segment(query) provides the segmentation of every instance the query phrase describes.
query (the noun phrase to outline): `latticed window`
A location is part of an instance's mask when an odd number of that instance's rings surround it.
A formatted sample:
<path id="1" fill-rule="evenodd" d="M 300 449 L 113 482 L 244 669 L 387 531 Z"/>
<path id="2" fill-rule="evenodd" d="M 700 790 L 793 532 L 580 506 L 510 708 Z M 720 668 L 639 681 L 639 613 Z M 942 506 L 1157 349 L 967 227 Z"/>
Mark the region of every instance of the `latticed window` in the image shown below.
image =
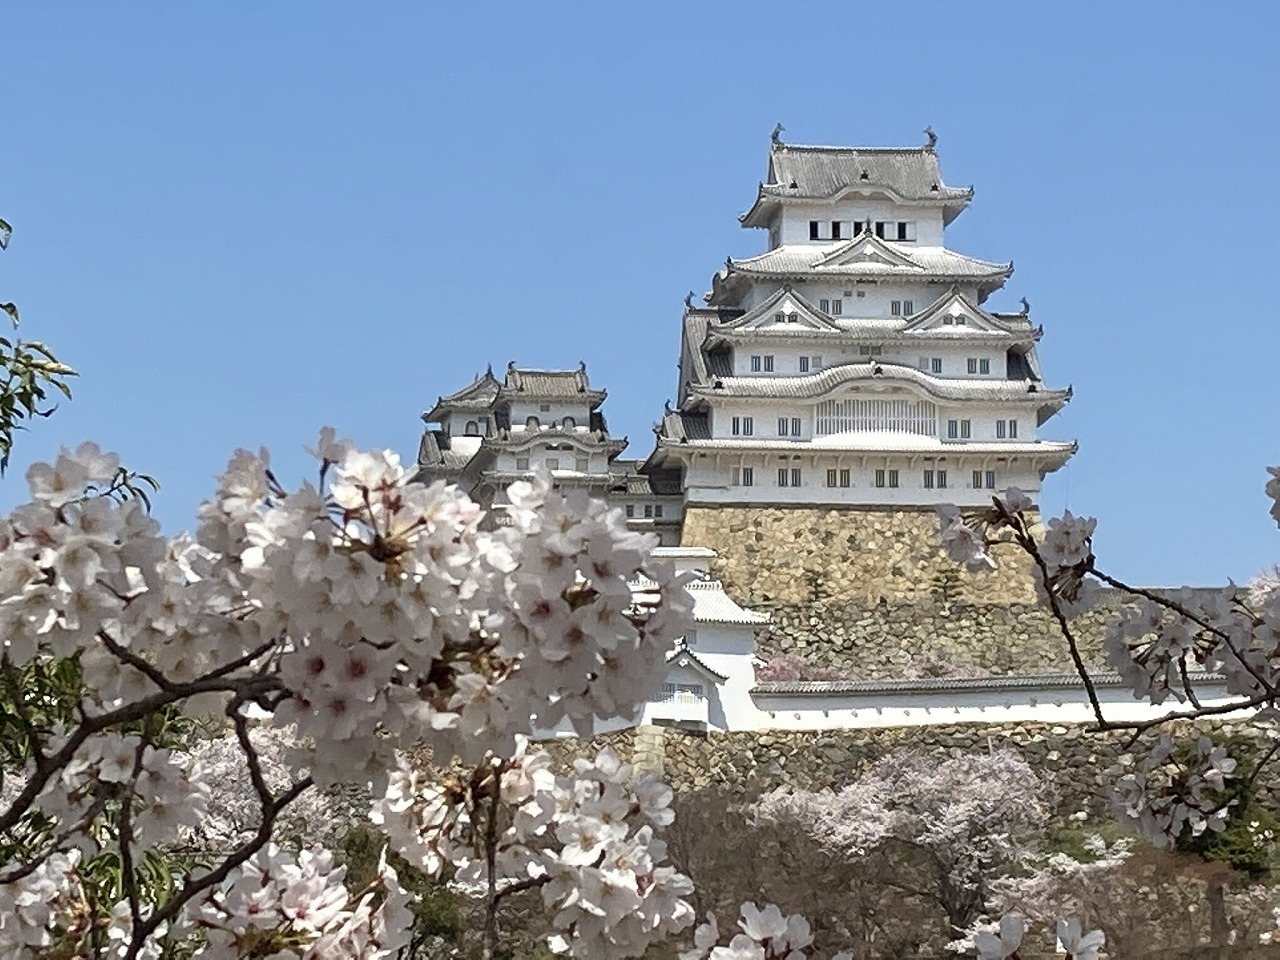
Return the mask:
<path id="1" fill-rule="evenodd" d="M 656 692 L 652 698 L 651 702 L 695 706 L 700 704 L 704 698 L 704 692 L 701 684 L 685 683 L 664 683 L 660 690 Z"/>
<path id="2" fill-rule="evenodd" d="M 815 435 L 820 436 L 853 432 L 894 432 L 933 436 L 937 433 L 937 406 L 930 401 L 903 399 L 878 399 L 848 398 L 821 402 L 816 408 Z"/>

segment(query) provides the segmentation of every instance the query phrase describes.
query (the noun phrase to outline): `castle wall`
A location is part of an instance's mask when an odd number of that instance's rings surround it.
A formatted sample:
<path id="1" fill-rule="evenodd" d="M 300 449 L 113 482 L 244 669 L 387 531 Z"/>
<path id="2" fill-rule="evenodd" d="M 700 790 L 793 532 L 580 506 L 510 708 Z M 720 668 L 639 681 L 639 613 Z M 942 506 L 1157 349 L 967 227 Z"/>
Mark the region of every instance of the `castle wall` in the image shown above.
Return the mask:
<path id="1" fill-rule="evenodd" d="M 786 505 L 777 507 L 690 504 L 686 508 L 681 545 L 709 547 L 718 553 L 711 563 L 712 575 L 724 581 L 727 592 L 746 606 L 795 605 L 827 600 L 867 606 L 949 600 L 982 605 L 1034 604 L 1035 594 L 1028 560 L 1013 546 L 995 548 L 1000 568 L 994 572 L 970 573 L 958 567 L 940 547 L 938 514 L 931 508 Z"/>

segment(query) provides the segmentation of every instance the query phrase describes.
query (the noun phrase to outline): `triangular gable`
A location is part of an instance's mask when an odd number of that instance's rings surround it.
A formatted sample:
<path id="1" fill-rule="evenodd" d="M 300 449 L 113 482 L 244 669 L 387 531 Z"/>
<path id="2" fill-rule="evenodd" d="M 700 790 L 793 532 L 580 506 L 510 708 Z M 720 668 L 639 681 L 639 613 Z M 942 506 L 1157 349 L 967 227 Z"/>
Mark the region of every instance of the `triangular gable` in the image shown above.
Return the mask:
<path id="1" fill-rule="evenodd" d="M 728 677 L 715 671 L 695 655 L 682 639 L 675 648 L 667 657 L 667 663 L 669 668 L 673 666 L 688 669 L 709 679 L 715 684 L 727 682 Z"/>
<path id="2" fill-rule="evenodd" d="M 859 236 L 837 248 L 816 262 L 814 268 L 845 266 L 856 266 L 862 264 L 886 265 L 918 270 L 924 270 L 909 256 L 891 247 L 872 232 L 864 231 Z"/>
<path id="3" fill-rule="evenodd" d="M 808 329 L 838 332 L 840 328 L 826 315 L 787 284 L 742 316 L 728 323 L 719 325 L 716 329 L 755 330 L 775 328 L 789 330 Z"/>
<path id="4" fill-rule="evenodd" d="M 903 328 L 903 332 L 913 332 L 931 330 L 990 332 L 1009 332 L 1008 327 L 958 291 L 954 290 L 936 300 L 924 310 L 914 315 L 909 323 Z"/>

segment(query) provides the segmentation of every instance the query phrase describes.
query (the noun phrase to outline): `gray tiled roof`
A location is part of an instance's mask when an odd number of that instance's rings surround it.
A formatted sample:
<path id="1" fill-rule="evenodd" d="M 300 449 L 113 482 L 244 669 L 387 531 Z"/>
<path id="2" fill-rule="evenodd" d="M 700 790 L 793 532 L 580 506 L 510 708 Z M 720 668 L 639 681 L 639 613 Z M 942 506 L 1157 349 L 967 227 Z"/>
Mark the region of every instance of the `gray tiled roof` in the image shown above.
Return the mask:
<path id="1" fill-rule="evenodd" d="M 509 366 L 499 395 L 502 399 L 587 400 L 593 407 L 602 403 L 606 395 L 605 390 L 592 390 L 584 367 L 570 371 L 523 369 L 517 368 L 513 365 Z"/>
<path id="2" fill-rule="evenodd" d="M 928 393 L 941 399 L 1007 401 L 1027 399 L 1060 406 L 1070 397 L 1070 390 L 1058 391 L 1037 388 L 1035 384 L 1020 380 L 972 379 L 952 379 L 936 377 L 905 365 L 873 361 L 865 363 L 848 363 L 827 367 L 818 373 L 796 376 L 724 377 L 709 383 L 692 385 L 693 392 L 702 395 L 728 397 L 795 398 L 817 398 L 846 383 L 862 380 L 890 381 L 901 380 L 920 386 Z"/>
<path id="3" fill-rule="evenodd" d="M 850 188 L 885 187 L 905 200 L 968 200 L 973 194 L 972 188 L 952 188 L 944 184 L 936 152 L 926 148 L 865 148 L 775 144 L 769 153 L 769 182 L 762 186 L 762 191 L 776 197 L 831 198 Z"/>
<path id="4" fill-rule="evenodd" d="M 450 395 L 439 397 L 434 407 L 423 415 L 422 419 L 428 423 L 439 422 L 441 416 L 447 413 L 457 411 L 486 410 L 492 407 L 500 389 L 500 383 L 494 376 L 490 367 L 483 376 L 478 377 L 469 385 Z"/>
<path id="5" fill-rule="evenodd" d="M 869 431 L 840 436 L 838 444 L 825 439 L 822 443 L 800 440 L 747 437 L 729 437 L 692 441 L 674 441 L 664 436 L 659 438 L 659 449 L 679 448 L 687 444 L 689 449 L 790 454 L 833 452 L 856 453 L 898 453 L 906 455 L 943 457 L 1032 455 L 1047 462 L 1063 463 L 1078 450 L 1076 444 L 1050 441 L 1030 441 L 954 442 L 932 437 L 885 431 Z"/>
<path id="6" fill-rule="evenodd" d="M 425 431 L 421 440 L 417 462 L 420 468 L 436 469 L 446 471 L 460 471 L 471 461 L 473 455 L 460 453 L 449 448 L 449 438 L 439 431 Z"/>
<path id="7" fill-rule="evenodd" d="M 733 261 L 728 271 L 771 276 L 892 277 L 930 279 L 969 279 L 1007 277 L 1012 271 L 1012 263 L 997 263 L 967 256 L 942 247 L 883 242 L 903 263 L 872 262 L 864 260 L 847 264 L 823 263 L 843 248 L 860 242 L 856 240 L 822 244 L 790 244 L 781 246 L 754 257 Z"/>
<path id="8" fill-rule="evenodd" d="M 757 683 L 752 693 L 821 696 L 851 693 L 868 693 L 954 691 L 980 691 L 1002 689 L 1036 690 L 1041 689 L 1069 689 L 1083 686 L 1083 682 L 1077 674 L 1013 675 L 972 678 L 933 678 L 823 681 L 769 681 Z M 1116 673 L 1098 673 L 1089 675 L 1095 687 L 1124 687 L 1127 683 Z M 1224 679 L 1220 674 L 1206 673 L 1192 673 L 1193 682 L 1218 683 Z"/>
<path id="9" fill-rule="evenodd" d="M 727 676 L 716 671 L 699 658 L 694 653 L 682 639 L 667 657 L 667 663 L 681 666 L 686 665 L 682 661 L 696 665 L 703 674 L 714 678 L 717 683 L 723 683 L 728 680 Z"/>
<path id="10" fill-rule="evenodd" d="M 712 436 L 707 416 L 703 414 L 674 411 L 665 413 L 661 427 L 661 436 L 674 440 L 710 440 Z"/>

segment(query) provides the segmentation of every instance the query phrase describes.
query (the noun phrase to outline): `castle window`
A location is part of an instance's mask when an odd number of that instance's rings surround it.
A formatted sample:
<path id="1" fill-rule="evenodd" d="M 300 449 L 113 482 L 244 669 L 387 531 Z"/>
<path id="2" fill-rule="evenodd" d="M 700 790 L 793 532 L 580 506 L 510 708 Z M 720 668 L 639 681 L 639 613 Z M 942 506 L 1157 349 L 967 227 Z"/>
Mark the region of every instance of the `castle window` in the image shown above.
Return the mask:
<path id="1" fill-rule="evenodd" d="M 1016 438 L 1018 435 L 1018 422 L 1015 418 L 1008 421 L 1008 434 L 1010 438 Z"/>
<path id="2" fill-rule="evenodd" d="M 943 373 L 943 363 L 942 358 L 935 358 L 937 357 L 931 359 L 931 372 L 936 375 Z"/>
<path id="3" fill-rule="evenodd" d="M 800 418 L 791 418 L 791 435 L 795 437 L 799 437 L 801 433 L 801 422 Z"/>
<path id="4" fill-rule="evenodd" d="M 971 375 L 977 373 L 978 367 L 978 362 L 976 358 L 968 358 L 967 363 L 967 372 Z"/>
<path id="5" fill-rule="evenodd" d="M 530 468 L 530 461 L 528 457 L 518 457 L 516 460 L 516 467 L 517 471 L 528 471 Z"/>
<path id="6" fill-rule="evenodd" d="M 863 345 L 858 348 L 861 356 L 879 356 L 883 354 L 883 345 L 877 345 L 873 346 L 867 345 Z"/>
<path id="7" fill-rule="evenodd" d="M 947 471 L 944 469 L 936 471 L 937 487 L 944 490 L 947 486 Z"/>
<path id="8" fill-rule="evenodd" d="M 791 486 L 798 487 L 802 485 L 802 472 L 800 468 L 792 468 L 790 472 L 791 482 Z"/>
<path id="9" fill-rule="evenodd" d="M 966 325 L 967 321 L 966 317 L 962 315 L 955 317 L 955 324 L 958 326 L 962 325 Z"/>
<path id="10" fill-rule="evenodd" d="M 527 430 L 540 430 L 540 421 L 535 415 L 527 417 L 525 425 Z"/>
<path id="11" fill-rule="evenodd" d="M 539 408 L 540 412 L 550 412 L 551 408 L 551 404 L 541 404 Z"/>
<path id="12" fill-rule="evenodd" d="M 953 419 L 947 421 L 947 439 L 958 439 L 958 435 L 959 421 Z"/>
<path id="13" fill-rule="evenodd" d="M 934 489 L 934 471 L 930 469 L 923 470 L 923 486 L 927 489 Z"/>
<path id="14" fill-rule="evenodd" d="M 903 302 L 902 311 L 904 316 L 912 316 L 914 313 L 914 305 L 912 300 L 904 300 Z"/>
<path id="15" fill-rule="evenodd" d="M 644 514 L 645 518 L 652 519 L 653 515 L 653 506 L 650 504 L 646 504 L 644 507 Z"/>
<path id="16" fill-rule="evenodd" d="M 995 433 L 996 438 L 1001 439 L 1006 438 L 1006 430 L 1007 422 L 1004 420 L 996 420 Z"/>
<path id="17" fill-rule="evenodd" d="M 857 290 L 855 294 L 856 298 L 866 298 L 866 290 Z"/>
<path id="18" fill-rule="evenodd" d="M 819 304 L 821 311 L 825 313 L 829 313 L 830 309 L 831 301 L 828 299 L 820 299 Z"/>
<path id="19" fill-rule="evenodd" d="M 779 312 L 774 314 L 774 322 L 778 324 L 787 323 L 787 315 L 781 312 Z"/>
<path id="20" fill-rule="evenodd" d="M 758 372 L 761 370 L 762 358 L 756 354 L 750 357 L 750 368 L 752 372 Z"/>
<path id="21" fill-rule="evenodd" d="M 804 373 L 808 372 L 810 368 L 809 366 L 810 358 L 806 356 L 799 357 L 799 372 Z"/>
<path id="22" fill-rule="evenodd" d="M 843 301 L 840 299 L 836 299 L 832 301 L 831 308 L 831 315 L 836 316 L 842 315 L 843 309 Z"/>
<path id="23" fill-rule="evenodd" d="M 881 221 L 879 222 L 875 222 L 874 227 L 875 233 L 877 237 L 884 239 L 886 234 L 886 228 L 890 225 L 886 222 Z"/>
<path id="24" fill-rule="evenodd" d="M 732 434 L 736 436 L 741 435 L 750 436 L 753 432 L 753 417 L 732 417 Z"/>
<path id="25" fill-rule="evenodd" d="M 764 363 L 764 372 L 773 372 L 774 368 L 774 356 L 770 355 L 766 355 L 763 359 Z"/>
<path id="26" fill-rule="evenodd" d="M 952 317 L 948 315 L 944 316 L 942 321 L 943 325 L 952 325 L 954 321 Z"/>
<path id="27" fill-rule="evenodd" d="M 477 421 L 467 421 L 465 425 L 464 432 L 465 436 L 479 436 L 479 427 Z"/>
<path id="28" fill-rule="evenodd" d="M 875 469 L 874 480 L 876 488 L 882 488 L 886 486 L 886 471 L 883 469 Z"/>
<path id="29" fill-rule="evenodd" d="M 777 485 L 780 487 L 784 487 L 788 486 L 788 470 L 785 468 L 779 468 L 777 472 Z"/>
<path id="30" fill-rule="evenodd" d="M 579 457 L 575 459 L 575 470 L 580 473 L 587 473 L 589 470 L 589 459 L 585 457 Z"/>
<path id="31" fill-rule="evenodd" d="M 971 420 L 965 419 L 960 421 L 960 439 L 969 439 L 971 436 Z"/>
<path id="32" fill-rule="evenodd" d="M 863 233 L 864 225 L 862 221 L 854 221 L 852 225 L 852 236 L 857 237 Z"/>
<path id="33" fill-rule="evenodd" d="M 788 436 L 788 427 L 789 423 L 788 418 L 784 417 L 778 418 L 778 435 L 783 437 Z"/>
<path id="34" fill-rule="evenodd" d="M 902 301 L 898 300 L 893 300 L 891 303 L 891 315 L 896 316 L 902 315 Z"/>
<path id="35" fill-rule="evenodd" d="M 625 513 L 626 517 L 630 518 L 634 518 L 635 514 L 635 504 L 625 504 Z"/>
<path id="36" fill-rule="evenodd" d="M 654 507 L 654 518 L 663 518 L 663 505 L 657 503 Z"/>
<path id="37" fill-rule="evenodd" d="M 899 486 L 899 471 L 896 469 L 890 469 L 888 472 L 888 487 L 895 488 Z"/>
<path id="38" fill-rule="evenodd" d="M 980 375 L 990 375 L 990 360 L 987 358 L 981 358 L 979 361 L 979 369 L 978 371 Z"/>
<path id="39" fill-rule="evenodd" d="M 576 419 L 570 416 L 567 416 L 562 419 L 562 428 L 566 430 L 572 430 L 576 428 Z"/>
<path id="40" fill-rule="evenodd" d="M 819 240 L 820 222 L 816 220 L 809 221 L 809 236 L 810 240 Z"/>
<path id="41" fill-rule="evenodd" d="M 915 241 L 915 224 L 912 222 L 900 222 L 896 223 L 896 239 L 900 241 Z"/>
<path id="42" fill-rule="evenodd" d="M 996 474 L 994 470 L 989 470 L 985 472 L 985 485 L 987 489 L 995 489 L 996 485 Z"/>
<path id="43" fill-rule="evenodd" d="M 753 417 L 743 417 L 743 421 L 742 425 L 743 429 L 743 435 L 749 436 L 753 435 Z"/>
<path id="44" fill-rule="evenodd" d="M 843 239 L 842 230 L 843 224 L 839 221 L 831 221 L 831 239 L 836 240 Z"/>
<path id="45" fill-rule="evenodd" d="M 839 486 L 848 488 L 851 484 L 851 473 L 850 469 L 845 468 L 839 470 L 839 480 L 840 478 Z"/>
<path id="46" fill-rule="evenodd" d="M 741 486 L 753 486 L 753 467 L 742 467 L 740 471 L 740 477 L 738 468 L 734 468 L 735 485 L 739 485 L 739 479 Z"/>
<path id="47" fill-rule="evenodd" d="M 547 457 L 545 462 L 548 470 L 555 471 L 560 469 L 560 459 L 557 457 Z"/>
<path id="48" fill-rule="evenodd" d="M 833 469 L 828 469 L 826 472 L 826 487 L 833 488 L 837 486 L 837 470 Z"/>

